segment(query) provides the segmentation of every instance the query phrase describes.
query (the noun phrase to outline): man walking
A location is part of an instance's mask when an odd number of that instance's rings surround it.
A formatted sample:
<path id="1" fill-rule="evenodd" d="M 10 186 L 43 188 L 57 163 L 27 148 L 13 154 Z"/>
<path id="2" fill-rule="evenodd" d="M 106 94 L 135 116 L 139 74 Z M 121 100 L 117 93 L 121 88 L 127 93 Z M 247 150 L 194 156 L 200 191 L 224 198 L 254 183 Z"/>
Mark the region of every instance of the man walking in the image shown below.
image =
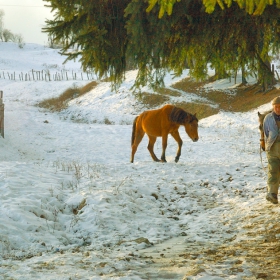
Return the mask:
<path id="1" fill-rule="evenodd" d="M 265 140 L 266 153 L 268 161 L 268 169 L 267 188 L 267 192 L 266 199 L 274 204 L 278 204 L 278 191 L 280 180 L 280 95 L 272 100 L 272 105 L 273 109 L 271 113 L 267 114 L 264 120 L 263 125 Z"/>

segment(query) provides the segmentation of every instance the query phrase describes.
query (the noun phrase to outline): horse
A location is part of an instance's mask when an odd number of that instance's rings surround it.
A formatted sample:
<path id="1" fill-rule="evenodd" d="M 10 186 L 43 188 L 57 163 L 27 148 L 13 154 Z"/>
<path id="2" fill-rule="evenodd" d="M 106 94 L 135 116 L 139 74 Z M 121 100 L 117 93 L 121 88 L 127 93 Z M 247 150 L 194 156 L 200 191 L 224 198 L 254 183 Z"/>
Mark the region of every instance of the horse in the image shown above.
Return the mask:
<path id="1" fill-rule="evenodd" d="M 264 135 L 263 122 L 266 115 L 272 112 L 272 110 L 268 110 L 270 111 L 267 111 L 262 114 L 259 112 L 258 111 L 259 124 L 259 128 L 261 136 L 260 141 L 260 146 L 263 151 L 265 151 L 265 139 Z"/>
<path id="2" fill-rule="evenodd" d="M 172 105 L 168 104 L 159 109 L 145 111 L 138 116 L 134 119 L 132 132 L 131 143 L 131 163 L 133 163 L 135 154 L 138 146 L 142 140 L 145 134 L 147 134 L 149 141 L 147 148 L 148 149 L 153 160 L 157 162 L 166 162 L 165 152 L 167 147 L 167 139 L 169 133 L 173 137 L 178 144 L 178 148 L 177 153 L 175 158 L 175 162 L 178 162 L 181 154 L 181 149 L 183 142 L 179 134 L 178 130 L 181 125 L 185 126 L 185 131 L 192 140 L 194 142 L 198 141 L 199 138 L 198 133 L 198 120 L 195 113 L 194 115 L 187 112 L 182 109 Z M 158 159 L 153 150 L 157 137 L 162 137 L 162 149 L 161 160 Z"/>

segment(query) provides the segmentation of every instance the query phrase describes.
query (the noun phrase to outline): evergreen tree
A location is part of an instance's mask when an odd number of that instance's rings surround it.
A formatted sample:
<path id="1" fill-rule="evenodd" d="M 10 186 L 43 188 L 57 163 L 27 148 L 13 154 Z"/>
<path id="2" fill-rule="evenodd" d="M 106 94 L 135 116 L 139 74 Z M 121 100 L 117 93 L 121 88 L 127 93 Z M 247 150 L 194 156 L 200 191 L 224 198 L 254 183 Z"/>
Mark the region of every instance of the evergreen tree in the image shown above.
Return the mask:
<path id="1" fill-rule="evenodd" d="M 235 3 L 239 4 L 239 8 L 244 9 L 248 14 L 261 15 L 267 6 L 275 4 L 276 8 L 280 8 L 280 0 L 225 0 L 202 0 L 204 6 L 207 13 L 212 13 L 218 6 L 222 9 L 229 8 Z M 160 18 L 166 13 L 171 16 L 173 8 L 176 2 L 180 2 L 182 0 L 149 0 L 149 5 L 146 11 L 150 11 L 158 4 L 160 7 L 159 14 L 158 14 Z"/>
<path id="2" fill-rule="evenodd" d="M 207 77 L 207 71 L 209 63 L 215 70 L 218 78 L 227 76 L 242 69 L 244 81 L 249 74 L 255 74 L 266 88 L 272 81 L 273 75 L 269 66 L 271 59 L 270 55 L 279 52 L 280 41 L 279 25 L 280 11 L 278 7 L 280 1 L 258 1 L 254 0 L 238 1 L 222 0 L 218 1 L 196 0 L 163 0 L 159 1 L 153 0 L 43 0 L 50 3 L 50 7 L 56 12 L 54 20 L 47 20 L 47 27 L 43 30 L 56 40 L 64 42 L 62 52 L 69 59 L 79 58 L 84 69 L 93 69 L 100 77 L 109 76 L 113 85 L 117 85 L 123 80 L 128 61 L 131 67 L 139 69 L 135 87 L 148 84 L 152 86 L 162 86 L 164 76 L 167 71 L 173 70 L 179 76 L 188 64 L 190 74 L 197 79 L 203 79 Z M 261 9 L 259 3 L 266 5 Z"/>
<path id="3" fill-rule="evenodd" d="M 50 6 L 55 13 L 54 20 L 46 20 L 47 27 L 42 29 L 52 38 L 56 41 L 63 42 L 62 54 L 66 55 L 67 59 L 80 59 L 84 70 L 91 69 L 98 73 L 100 77 L 105 76 L 109 76 L 114 84 L 118 84 L 123 78 L 126 67 L 126 55 L 127 39 L 125 27 L 124 10 L 129 2 L 128 0 L 44 0 L 50 2 Z"/>

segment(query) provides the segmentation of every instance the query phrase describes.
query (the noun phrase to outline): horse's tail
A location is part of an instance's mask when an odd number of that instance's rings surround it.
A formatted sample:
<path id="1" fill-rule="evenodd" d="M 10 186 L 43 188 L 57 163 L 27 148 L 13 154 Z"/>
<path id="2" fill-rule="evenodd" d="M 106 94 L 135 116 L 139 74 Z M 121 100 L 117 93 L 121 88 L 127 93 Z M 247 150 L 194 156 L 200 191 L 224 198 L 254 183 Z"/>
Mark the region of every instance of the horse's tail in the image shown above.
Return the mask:
<path id="1" fill-rule="evenodd" d="M 136 127 L 137 120 L 139 116 L 138 116 L 134 119 L 133 124 L 133 126 L 131 140 L 131 147 L 133 145 L 135 137 Z"/>

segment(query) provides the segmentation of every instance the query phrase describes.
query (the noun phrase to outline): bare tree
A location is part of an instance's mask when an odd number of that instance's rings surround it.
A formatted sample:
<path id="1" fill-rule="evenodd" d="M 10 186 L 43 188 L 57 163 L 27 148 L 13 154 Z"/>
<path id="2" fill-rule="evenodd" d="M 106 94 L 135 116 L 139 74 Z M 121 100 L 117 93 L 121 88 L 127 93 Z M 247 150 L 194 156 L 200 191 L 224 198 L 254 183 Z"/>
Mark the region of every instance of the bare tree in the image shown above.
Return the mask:
<path id="1" fill-rule="evenodd" d="M 3 10 L 0 10 L 0 40 L 3 41 L 3 34 L 4 26 L 3 19 L 5 14 Z"/>
<path id="2" fill-rule="evenodd" d="M 14 34 L 8 29 L 4 28 L 4 24 L 3 19 L 5 14 L 3 10 L 0 10 L 0 40 L 4 42 L 14 42 L 18 44 L 19 48 L 23 48 L 24 44 L 23 36 L 20 34 Z"/>
<path id="3" fill-rule="evenodd" d="M 17 43 L 19 48 L 23 48 L 24 44 L 25 45 L 23 37 L 21 34 L 14 34 L 13 37 L 13 42 Z"/>
<path id="4" fill-rule="evenodd" d="M 13 41 L 13 37 L 14 37 L 13 33 L 9 30 L 7 29 L 3 29 L 3 41 L 6 42 Z"/>
<path id="5" fill-rule="evenodd" d="M 49 47 L 54 49 L 58 49 L 62 48 L 64 44 L 63 41 L 64 40 L 60 40 L 54 39 L 54 36 L 50 35 L 48 37 L 48 45 Z"/>

